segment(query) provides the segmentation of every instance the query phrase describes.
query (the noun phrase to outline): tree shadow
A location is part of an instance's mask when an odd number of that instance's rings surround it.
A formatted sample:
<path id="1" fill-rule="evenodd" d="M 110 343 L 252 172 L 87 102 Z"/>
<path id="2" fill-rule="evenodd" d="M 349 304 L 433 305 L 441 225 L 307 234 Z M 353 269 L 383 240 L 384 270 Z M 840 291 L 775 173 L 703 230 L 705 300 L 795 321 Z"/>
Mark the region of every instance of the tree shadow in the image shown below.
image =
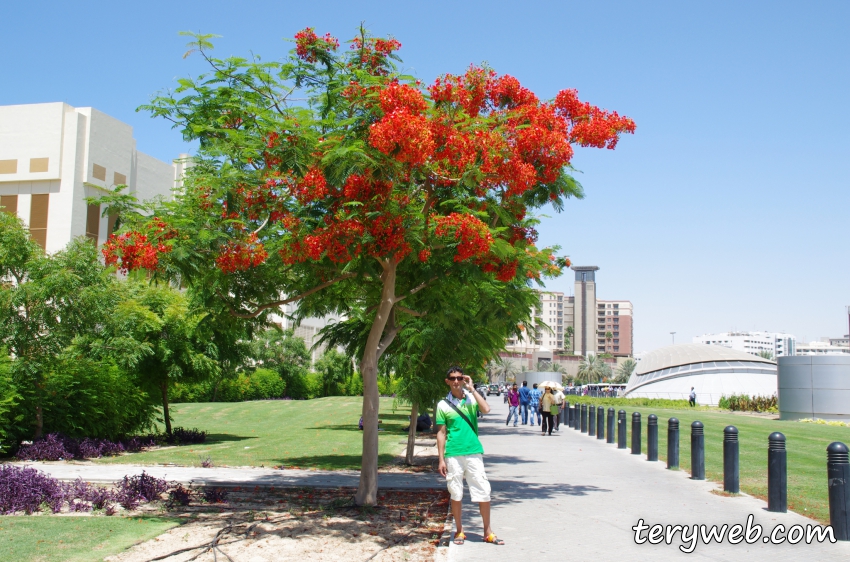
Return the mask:
<path id="1" fill-rule="evenodd" d="M 540 483 L 531 483 L 515 480 L 491 479 L 490 482 L 495 501 L 502 503 L 512 503 L 545 498 L 586 496 L 596 493 L 608 493 L 613 490 L 590 485 L 559 483 L 544 484 Z"/>
<path id="2" fill-rule="evenodd" d="M 312 429 L 322 431 L 322 430 L 341 431 L 352 431 L 361 432 L 357 424 L 346 424 L 344 425 L 329 425 L 317 426 L 309 429 Z M 408 431 L 403 431 L 400 425 L 396 424 L 389 424 L 384 428 L 382 423 L 379 428 L 380 433 L 397 434 L 402 434 L 406 435 Z"/>
<path id="3" fill-rule="evenodd" d="M 216 443 L 221 442 L 235 442 L 247 440 L 257 439 L 260 437 L 252 436 L 245 436 L 230 434 L 215 433 L 207 434 L 207 438 L 204 444 Z"/>
<path id="4" fill-rule="evenodd" d="M 326 470 L 354 470 L 359 471 L 362 463 L 362 455 L 358 454 L 342 454 L 320 455 L 310 455 L 294 457 L 289 457 L 277 460 L 277 465 L 286 468 L 308 468 Z M 395 458 L 393 454 L 380 454 L 378 458 L 378 468 L 392 465 Z M 357 482 L 353 483 L 356 487 Z"/>

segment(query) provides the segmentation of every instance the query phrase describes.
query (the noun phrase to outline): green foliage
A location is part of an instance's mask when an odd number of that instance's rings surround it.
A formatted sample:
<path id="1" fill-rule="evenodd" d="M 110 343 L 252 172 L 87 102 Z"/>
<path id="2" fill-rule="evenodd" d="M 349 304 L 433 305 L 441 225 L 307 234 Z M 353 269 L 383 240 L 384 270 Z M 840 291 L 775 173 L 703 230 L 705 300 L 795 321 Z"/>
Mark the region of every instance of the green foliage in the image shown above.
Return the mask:
<path id="1" fill-rule="evenodd" d="M 734 411 L 766 412 L 773 413 L 778 412 L 778 403 L 776 395 L 766 396 L 759 396 L 737 395 L 734 394 L 729 396 L 723 395 L 718 402 L 718 406 L 723 409 Z"/>
<path id="2" fill-rule="evenodd" d="M 688 400 L 677 400 L 650 398 L 611 398 L 568 395 L 565 398 L 573 405 L 577 404 L 600 405 L 616 407 L 648 407 L 678 409 L 695 409 L 689 406 Z M 707 409 L 707 407 L 702 407 L 698 406 L 697 408 Z"/>
<path id="3" fill-rule="evenodd" d="M 322 396 L 337 396 L 345 394 L 346 386 L 349 380 L 353 375 L 353 365 L 350 357 L 333 348 L 328 348 L 315 364 L 315 371 L 320 374 L 322 381 Z"/>
<path id="4" fill-rule="evenodd" d="M 609 365 L 605 363 L 600 355 L 590 355 L 582 360 L 575 380 L 585 383 L 597 383 L 611 378 L 612 371 Z"/>
<path id="5" fill-rule="evenodd" d="M 767 350 L 763 350 L 758 352 L 757 356 L 761 357 L 761 358 L 773 361 L 775 360 L 773 352 Z"/>

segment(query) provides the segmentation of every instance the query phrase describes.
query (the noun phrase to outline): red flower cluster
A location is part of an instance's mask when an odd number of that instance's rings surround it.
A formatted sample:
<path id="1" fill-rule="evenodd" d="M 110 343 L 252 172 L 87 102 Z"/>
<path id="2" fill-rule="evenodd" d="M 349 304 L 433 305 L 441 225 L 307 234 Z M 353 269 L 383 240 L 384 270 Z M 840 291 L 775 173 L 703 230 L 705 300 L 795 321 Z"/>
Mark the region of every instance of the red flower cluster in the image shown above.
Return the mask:
<path id="1" fill-rule="evenodd" d="M 387 75 L 387 56 L 401 48 L 401 43 L 395 39 L 383 39 L 367 38 L 365 45 L 360 37 L 356 37 L 351 42 L 351 50 L 360 50 L 360 64 L 376 74 L 383 75 Z"/>
<path id="2" fill-rule="evenodd" d="M 339 46 L 339 41 L 328 33 L 322 37 L 318 37 L 315 33 L 314 28 L 308 27 L 295 35 L 296 49 L 297 56 L 306 62 L 313 63 L 318 60 L 317 53 L 322 52 L 335 51 Z"/>
<path id="3" fill-rule="evenodd" d="M 483 255 L 489 252 L 493 239 L 488 227 L 481 221 L 472 215 L 453 213 L 447 216 L 437 216 L 434 220 L 436 226 L 434 235 L 441 237 L 453 235 L 455 239 L 459 241 L 454 261 L 458 262 Z"/>
<path id="4" fill-rule="evenodd" d="M 412 114 L 409 110 L 402 108 L 391 112 L 370 127 L 369 144 L 384 154 L 393 156 L 396 160 L 416 166 L 425 163 L 433 152 L 435 147 L 427 120 L 424 116 Z"/>
<path id="5" fill-rule="evenodd" d="M 267 260 L 268 254 L 264 248 L 263 244 L 258 241 L 257 235 L 252 233 L 245 241 L 229 241 L 221 250 L 220 254 L 216 259 L 216 263 L 220 270 L 227 274 L 237 271 L 244 271 L 250 268 L 259 266 Z"/>
<path id="6" fill-rule="evenodd" d="M 293 196 L 302 204 L 322 199 L 328 196 L 328 189 L 326 180 L 324 175 L 320 168 L 314 166 L 309 169 L 303 178 L 294 185 L 292 189 Z"/>
<path id="7" fill-rule="evenodd" d="M 561 90 L 557 95 L 554 104 L 559 114 L 571 121 L 573 126 L 570 132 L 570 140 L 585 146 L 614 149 L 621 133 L 634 133 L 636 126 L 633 120 L 627 117 L 619 115 L 616 111 L 610 112 L 580 101 L 576 89 Z"/>
<path id="8" fill-rule="evenodd" d="M 415 115 L 420 115 L 428 108 L 427 103 L 420 91 L 408 85 L 395 82 L 391 82 L 388 86 L 381 91 L 379 97 L 381 109 L 386 114 L 399 110 L 405 110 Z"/>
<path id="9" fill-rule="evenodd" d="M 464 76 L 447 75 L 436 79 L 433 85 L 428 88 L 434 103 L 448 103 L 460 105 L 469 116 L 476 116 L 484 110 L 490 88 L 496 75 L 494 71 L 489 71 L 472 65 Z"/>
<path id="10" fill-rule="evenodd" d="M 132 231 L 117 235 L 112 234 L 101 249 L 106 265 L 117 265 L 120 271 L 125 273 L 132 270 L 143 269 L 156 270 L 159 260 L 159 254 L 168 252 L 171 248 L 161 243 L 154 244 L 148 241 L 148 236 L 136 231 Z"/>

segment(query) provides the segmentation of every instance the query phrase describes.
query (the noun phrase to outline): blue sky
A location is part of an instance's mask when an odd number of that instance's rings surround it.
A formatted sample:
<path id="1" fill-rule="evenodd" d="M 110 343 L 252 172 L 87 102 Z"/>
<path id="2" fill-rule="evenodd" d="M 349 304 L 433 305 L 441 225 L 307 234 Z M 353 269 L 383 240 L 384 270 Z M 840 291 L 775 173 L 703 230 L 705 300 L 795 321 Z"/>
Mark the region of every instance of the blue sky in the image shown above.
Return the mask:
<path id="1" fill-rule="evenodd" d="M 517 3 L 477 2 L 143 2 L 18 2 L 5 7 L 0 26 L 0 53 L 4 62 L 0 104 L 63 101 L 76 106 L 92 106 L 134 126 L 139 149 L 166 161 L 191 148 L 166 124 L 134 110 L 158 91 L 174 86 L 176 77 L 203 71 L 198 57 L 182 59 L 186 39 L 177 35 L 181 29 L 219 34 L 217 54 L 282 56 L 291 46 L 282 40 L 308 25 L 346 39 L 362 20 L 377 35 L 392 34 L 402 42 L 406 69 L 427 82 L 443 72 L 460 72 L 471 63 L 486 61 L 499 72 L 513 75 L 544 98 L 563 88 L 577 88 L 582 98 L 636 119 L 638 131 L 613 150 L 578 149 L 574 160 L 587 195 L 543 222 L 540 241 L 557 245 L 579 265 L 598 265 L 598 296 L 634 302 L 636 349 L 645 351 L 669 343 L 672 330 L 680 342 L 702 333 L 733 329 L 789 331 L 801 340 L 848 333 L 844 306 L 850 304 L 850 175 L 850 119 L 847 108 L 850 85 L 850 2 L 525 2 Z M 573 278 L 568 274 L 548 287 L 569 292 Z"/>

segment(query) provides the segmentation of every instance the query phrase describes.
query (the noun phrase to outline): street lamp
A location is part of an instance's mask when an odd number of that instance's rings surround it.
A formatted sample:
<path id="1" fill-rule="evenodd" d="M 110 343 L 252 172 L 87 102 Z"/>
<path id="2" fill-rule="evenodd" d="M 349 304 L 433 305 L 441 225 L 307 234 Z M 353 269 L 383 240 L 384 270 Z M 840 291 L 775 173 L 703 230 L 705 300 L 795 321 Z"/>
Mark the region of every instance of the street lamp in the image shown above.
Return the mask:
<path id="1" fill-rule="evenodd" d="M 672 332 L 670 332 L 670 333 L 672 337 L 672 343 L 675 344 L 675 336 L 676 332 L 674 331 Z M 850 307 L 848 307 L 848 313 L 850 313 Z"/>
<path id="2" fill-rule="evenodd" d="M 848 305 L 845 307 L 848 314 L 848 329 L 849 327 L 848 336 L 848 346 L 850 346 L 850 305 Z"/>

